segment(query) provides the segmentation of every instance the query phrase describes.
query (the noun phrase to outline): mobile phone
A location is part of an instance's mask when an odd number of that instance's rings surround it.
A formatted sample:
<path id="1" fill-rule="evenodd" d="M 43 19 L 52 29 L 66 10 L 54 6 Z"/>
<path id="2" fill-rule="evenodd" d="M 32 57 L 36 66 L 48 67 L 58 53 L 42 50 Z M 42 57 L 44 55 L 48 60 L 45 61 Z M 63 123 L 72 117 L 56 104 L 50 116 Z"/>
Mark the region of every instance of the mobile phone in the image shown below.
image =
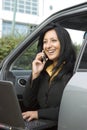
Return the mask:
<path id="1" fill-rule="evenodd" d="M 45 61 L 46 63 L 46 54 L 44 52 L 44 55 L 42 57 L 42 62 L 44 62 Z"/>
<path id="2" fill-rule="evenodd" d="M 45 61 L 46 63 L 46 57 L 45 54 L 42 58 L 42 62 L 44 62 Z"/>

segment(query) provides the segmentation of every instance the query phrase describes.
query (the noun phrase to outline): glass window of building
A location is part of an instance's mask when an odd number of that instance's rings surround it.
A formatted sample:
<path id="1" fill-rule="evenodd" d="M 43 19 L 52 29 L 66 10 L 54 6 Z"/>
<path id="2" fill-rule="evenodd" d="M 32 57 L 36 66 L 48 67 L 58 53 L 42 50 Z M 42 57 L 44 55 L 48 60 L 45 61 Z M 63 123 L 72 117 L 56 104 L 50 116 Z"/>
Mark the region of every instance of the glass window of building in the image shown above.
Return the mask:
<path id="1" fill-rule="evenodd" d="M 28 33 L 30 33 L 34 30 L 36 26 L 34 25 L 29 25 L 20 23 L 16 23 L 15 25 L 15 29 L 14 34 L 17 35 L 19 34 L 20 36 L 20 34 L 25 35 Z M 10 35 L 11 34 L 12 26 L 12 22 L 7 21 L 3 21 L 2 31 L 3 29 L 2 34 L 3 36 Z"/>
<path id="2" fill-rule="evenodd" d="M 2 5 L 3 10 L 13 11 L 14 1 L 12 0 L 3 0 Z"/>
<path id="3" fill-rule="evenodd" d="M 17 0 L 17 12 L 30 14 L 34 15 L 38 15 L 38 0 Z M 3 10 L 13 11 L 15 2 L 14 0 L 3 0 Z"/>

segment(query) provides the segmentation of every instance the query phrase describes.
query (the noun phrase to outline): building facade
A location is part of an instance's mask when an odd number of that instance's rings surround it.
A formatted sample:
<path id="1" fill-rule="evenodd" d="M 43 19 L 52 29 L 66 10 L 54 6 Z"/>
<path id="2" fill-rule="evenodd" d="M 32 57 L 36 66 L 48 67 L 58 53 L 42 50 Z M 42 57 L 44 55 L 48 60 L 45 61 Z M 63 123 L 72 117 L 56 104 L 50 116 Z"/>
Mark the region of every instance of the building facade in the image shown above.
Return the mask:
<path id="1" fill-rule="evenodd" d="M 45 15 L 45 11 L 46 13 L 52 10 L 53 9 L 51 3 L 47 2 L 49 3 L 47 6 L 46 0 L 0 0 L 0 37 L 5 36 L 9 34 L 13 33 L 17 35 L 23 34 L 23 35 L 32 31 L 43 19 Z"/>

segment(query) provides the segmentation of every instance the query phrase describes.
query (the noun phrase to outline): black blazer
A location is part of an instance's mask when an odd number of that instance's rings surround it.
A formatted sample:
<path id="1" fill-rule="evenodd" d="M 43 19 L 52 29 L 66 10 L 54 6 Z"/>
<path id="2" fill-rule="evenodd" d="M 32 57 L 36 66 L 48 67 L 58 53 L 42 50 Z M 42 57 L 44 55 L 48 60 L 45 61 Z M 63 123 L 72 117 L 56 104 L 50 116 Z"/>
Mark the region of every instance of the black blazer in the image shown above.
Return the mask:
<path id="1" fill-rule="evenodd" d="M 48 72 L 43 72 L 45 73 L 41 73 L 40 76 L 32 81 L 31 82 L 31 78 L 28 80 L 23 96 L 24 105 L 29 109 L 27 110 L 38 110 L 38 117 L 43 119 L 58 120 L 59 107 L 60 105 L 62 94 L 65 87 L 65 86 L 69 80 L 71 76 L 71 74 L 64 75 L 60 80 L 55 80 L 51 81 L 51 83 L 49 82 L 50 76 L 46 73 Z"/>

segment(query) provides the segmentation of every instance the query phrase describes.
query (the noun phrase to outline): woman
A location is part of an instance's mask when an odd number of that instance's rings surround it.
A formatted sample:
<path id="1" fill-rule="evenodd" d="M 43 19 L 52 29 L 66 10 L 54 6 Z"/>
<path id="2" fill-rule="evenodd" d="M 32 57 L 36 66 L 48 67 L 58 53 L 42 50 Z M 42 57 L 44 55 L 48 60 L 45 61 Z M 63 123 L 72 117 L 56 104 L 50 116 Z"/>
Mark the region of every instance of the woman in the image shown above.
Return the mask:
<path id="1" fill-rule="evenodd" d="M 64 28 L 57 24 L 52 23 L 52 24 L 49 25 L 45 27 L 40 36 L 38 46 L 38 52 L 33 62 L 32 63 L 32 74 L 26 86 L 26 88 L 23 96 L 24 100 L 24 104 L 28 109 L 28 111 L 22 113 L 24 119 L 26 119 L 29 121 L 36 119 L 42 118 L 43 119 L 58 120 L 58 118 L 59 108 L 63 91 L 65 87 L 65 86 L 71 77 L 73 73 L 73 70 L 75 62 L 76 56 L 75 58 L 75 53 L 70 37 L 68 33 Z M 44 60 L 43 58 L 44 56 Z M 45 58 L 46 56 L 46 60 Z"/>

